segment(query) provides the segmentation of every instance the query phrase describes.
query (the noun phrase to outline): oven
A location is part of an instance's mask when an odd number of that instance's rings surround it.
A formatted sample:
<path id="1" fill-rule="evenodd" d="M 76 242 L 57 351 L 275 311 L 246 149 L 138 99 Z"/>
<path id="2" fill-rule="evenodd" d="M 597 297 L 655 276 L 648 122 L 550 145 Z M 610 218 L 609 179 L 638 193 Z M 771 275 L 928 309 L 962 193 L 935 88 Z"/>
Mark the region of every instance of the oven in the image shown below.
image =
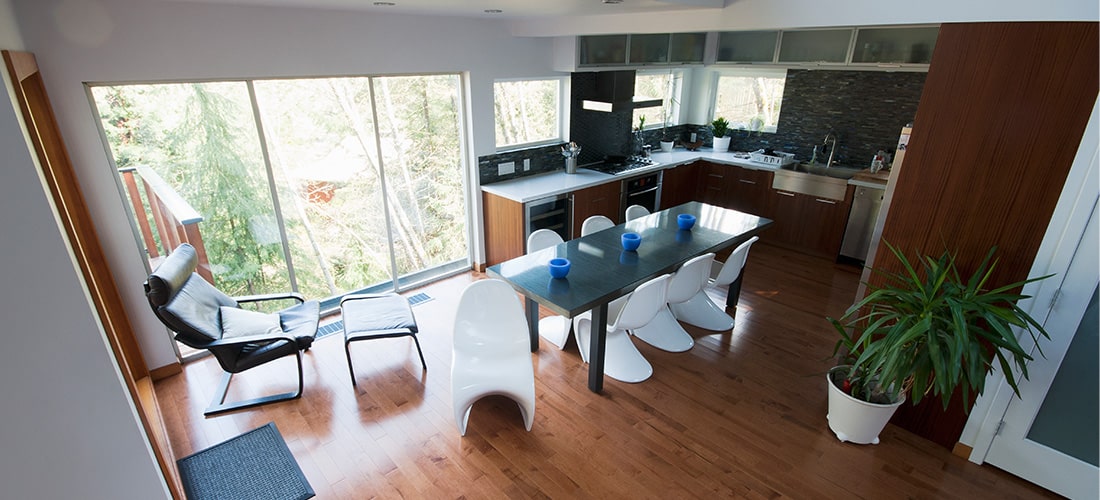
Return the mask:
<path id="1" fill-rule="evenodd" d="M 625 221 L 625 214 L 626 208 L 632 205 L 640 205 L 648 209 L 651 213 L 659 210 L 662 176 L 663 170 L 631 178 L 622 181 L 620 210 L 619 214 L 620 220 Z"/>

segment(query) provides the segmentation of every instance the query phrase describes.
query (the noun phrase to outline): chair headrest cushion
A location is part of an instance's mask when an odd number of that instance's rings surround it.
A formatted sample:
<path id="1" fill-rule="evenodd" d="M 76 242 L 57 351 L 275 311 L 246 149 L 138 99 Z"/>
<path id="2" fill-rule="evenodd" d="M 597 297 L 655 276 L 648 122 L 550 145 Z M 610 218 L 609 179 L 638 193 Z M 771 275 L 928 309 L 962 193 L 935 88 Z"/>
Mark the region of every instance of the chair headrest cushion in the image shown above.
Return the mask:
<path id="1" fill-rule="evenodd" d="M 183 243 L 170 254 L 165 259 L 149 277 L 145 285 L 146 295 L 151 305 L 155 308 L 167 304 L 190 278 L 197 265 L 197 258 L 195 250 L 190 244 Z"/>

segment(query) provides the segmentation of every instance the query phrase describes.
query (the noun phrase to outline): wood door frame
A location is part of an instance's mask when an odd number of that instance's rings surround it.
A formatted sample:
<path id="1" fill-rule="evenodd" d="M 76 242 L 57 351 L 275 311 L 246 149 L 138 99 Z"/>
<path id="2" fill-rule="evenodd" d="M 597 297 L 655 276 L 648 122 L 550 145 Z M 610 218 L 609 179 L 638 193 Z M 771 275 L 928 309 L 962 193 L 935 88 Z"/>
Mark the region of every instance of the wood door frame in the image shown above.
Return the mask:
<path id="1" fill-rule="evenodd" d="M 91 299 L 130 397 L 170 492 L 176 500 L 184 498 L 174 469 L 168 460 L 172 455 L 162 421 L 154 399 L 141 397 L 142 391 L 151 395 L 150 374 L 99 240 L 94 221 L 89 212 L 64 142 L 34 55 L 30 53 L 4 50 L 2 54 L 24 123 L 42 174 L 60 219 L 60 223 L 80 270 L 87 291 Z"/>

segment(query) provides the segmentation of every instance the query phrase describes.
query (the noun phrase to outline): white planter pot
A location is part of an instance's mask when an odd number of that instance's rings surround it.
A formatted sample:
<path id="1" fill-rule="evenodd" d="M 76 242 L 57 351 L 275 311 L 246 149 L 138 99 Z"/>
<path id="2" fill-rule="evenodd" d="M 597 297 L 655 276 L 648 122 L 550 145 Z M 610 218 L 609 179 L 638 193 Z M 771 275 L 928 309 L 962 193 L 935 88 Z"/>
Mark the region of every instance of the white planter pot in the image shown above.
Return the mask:
<path id="1" fill-rule="evenodd" d="M 718 152 L 724 152 L 728 150 L 731 139 L 730 137 L 722 137 L 720 138 L 714 138 L 713 143 L 713 151 Z"/>
<path id="2" fill-rule="evenodd" d="M 674 141 L 660 141 L 660 148 L 662 152 L 671 152 L 673 148 L 674 144 Z"/>
<path id="3" fill-rule="evenodd" d="M 832 382 L 832 372 L 841 369 L 847 369 L 847 366 L 838 366 L 830 370 L 826 380 L 829 390 L 829 402 L 827 418 L 831 429 L 840 441 L 862 444 L 879 444 L 878 436 L 899 406 L 905 402 L 905 396 L 900 397 L 898 401 L 892 404 L 878 404 L 866 402 L 855 398 L 845 393 Z"/>

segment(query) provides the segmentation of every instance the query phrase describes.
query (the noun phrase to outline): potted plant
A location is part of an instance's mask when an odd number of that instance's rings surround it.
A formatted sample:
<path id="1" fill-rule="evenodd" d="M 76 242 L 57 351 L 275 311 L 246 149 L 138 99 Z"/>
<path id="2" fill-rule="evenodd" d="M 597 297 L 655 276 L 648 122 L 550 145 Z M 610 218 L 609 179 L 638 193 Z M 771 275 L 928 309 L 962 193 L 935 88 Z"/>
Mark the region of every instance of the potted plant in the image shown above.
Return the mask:
<path id="1" fill-rule="evenodd" d="M 729 124 L 725 118 L 721 117 L 717 117 L 711 124 L 714 139 L 713 144 L 713 150 L 716 152 L 723 152 L 728 150 L 730 139 L 727 135 Z"/>
<path id="2" fill-rule="evenodd" d="M 894 412 L 908 397 L 915 406 L 926 396 L 940 398 L 945 410 L 957 388 L 961 387 L 964 400 L 969 401 L 970 392 L 982 393 L 988 373 L 996 360 L 1011 388 L 1018 393 L 1017 383 L 1009 362 L 1018 367 L 1024 379 L 1028 378 L 1026 363 L 1032 359 L 1017 341 L 1013 326 L 1026 333 L 1037 343 L 1038 336 L 1050 338 L 1040 324 L 1015 304 L 1026 297 L 1014 292 L 1025 284 L 1050 277 L 1033 278 L 988 290 L 984 289 L 996 265 L 992 248 L 973 274 L 964 280 L 956 265 L 956 257 L 945 251 L 938 259 L 926 255 L 920 259 L 920 273 L 898 248 L 885 244 L 905 269 L 900 274 L 875 270 L 886 276 L 887 282 L 881 287 L 869 287 L 871 293 L 850 307 L 840 319 L 827 318 L 840 337 L 834 348 L 833 356 L 840 354 L 841 364 L 829 371 L 829 426 L 841 441 L 878 444 L 878 435 Z"/>

